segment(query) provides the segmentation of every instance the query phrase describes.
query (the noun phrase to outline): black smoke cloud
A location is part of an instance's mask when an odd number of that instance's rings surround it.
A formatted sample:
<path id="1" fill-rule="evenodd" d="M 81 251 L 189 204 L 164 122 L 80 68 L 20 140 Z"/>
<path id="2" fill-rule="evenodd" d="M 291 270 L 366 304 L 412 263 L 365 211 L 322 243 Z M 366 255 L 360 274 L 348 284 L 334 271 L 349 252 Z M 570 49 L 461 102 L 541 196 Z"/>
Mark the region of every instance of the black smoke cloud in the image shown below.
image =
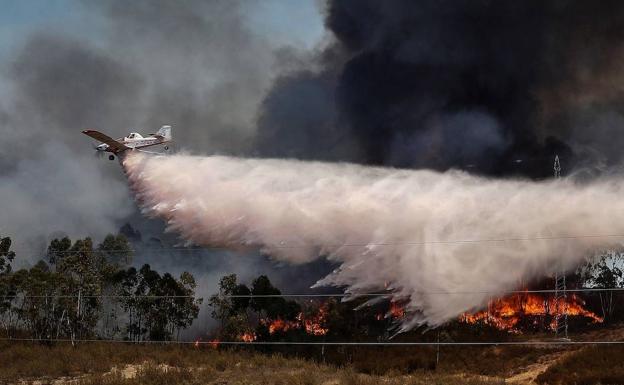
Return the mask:
<path id="1" fill-rule="evenodd" d="M 259 121 L 257 140 L 258 150 L 266 156 L 291 156 L 302 158 L 340 159 L 369 164 L 444 170 L 453 167 L 491 175 L 518 174 L 538 178 L 551 175 L 553 154 L 560 154 L 568 170 L 579 165 L 608 166 L 621 161 L 622 124 L 621 60 L 624 56 L 624 3 L 616 1 L 593 2 L 582 0 L 556 1 L 419 1 L 329 0 L 326 9 L 326 25 L 336 39 L 317 58 L 320 69 L 313 71 L 306 68 L 282 77 L 265 99 Z"/>

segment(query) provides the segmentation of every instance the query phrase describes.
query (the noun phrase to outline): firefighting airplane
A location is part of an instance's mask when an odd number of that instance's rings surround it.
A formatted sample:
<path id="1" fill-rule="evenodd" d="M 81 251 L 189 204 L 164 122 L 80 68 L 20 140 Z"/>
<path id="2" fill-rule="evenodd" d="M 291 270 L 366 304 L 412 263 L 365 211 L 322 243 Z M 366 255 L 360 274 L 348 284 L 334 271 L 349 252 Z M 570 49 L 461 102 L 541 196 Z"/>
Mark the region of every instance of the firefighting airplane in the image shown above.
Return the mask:
<path id="1" fill-rule="evenodd" d="M 109 159 L 114 161 L 115 155 L 119 156 L 128 150 L 136 150 L 146 152 L 142 148 L 158 145 L 164 145 L 164 151 L 169 149 L 168 143 L 172 141 L 171 126 L 165 124 L 155 134 L 149 134 L 145 137 L 135 132 L 130 133 L 125 137 L 116 140 L 96 130 L 85 130 L 81 132 L 102 143 L 94 147 L 98 153 L 110 152 Z"/>

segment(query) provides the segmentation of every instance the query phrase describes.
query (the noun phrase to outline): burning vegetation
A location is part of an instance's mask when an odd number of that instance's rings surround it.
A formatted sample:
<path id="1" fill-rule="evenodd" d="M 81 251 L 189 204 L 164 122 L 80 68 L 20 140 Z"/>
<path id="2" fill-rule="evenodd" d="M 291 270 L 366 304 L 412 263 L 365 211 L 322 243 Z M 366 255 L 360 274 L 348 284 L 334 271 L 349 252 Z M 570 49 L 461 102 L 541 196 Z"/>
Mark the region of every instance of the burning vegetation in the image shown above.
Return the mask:
<path id="1" fill-rule="evenodd" d="M 358 335 L 375 337 L 387 335 L 387 330 L 406 316 L 405 302 L 388 301 L 362 307 L 358 310 L 353 310 L 364 303 L 366 299 L 343 302 L 331 298 L 323 301 L 309 300 L 298 302 L 281 297 L 281 292 L 273 286 L 266 276 L 260 276 L 253 281 L 249 287 L 237 282 L 237 277 L 233 274 L 221 278 L 219 293 L 214 295 L 208 301 L 213 310 L 212 316 L 221 323 L 210 337 L 224 341 L 254 342 L 258 341 L 317 340 L 346 340 Z"/>
<path id="2" fill-rule="evenodd" d="M 391 301 L 390 304 L 389 315 L 393 318 L 403 318 L 405 315 L 405 310 L 404 305 L 394 301 Z"/>
<path id="3" fill-rule="evenodd" d="M 326 335 L 329 329 L 325 326 L 327 321 L 328 307 L 328 303 L 323 303 L 315 310 L 310 314 L 307 315 L 303 312 L 299 312 L 294 320 L 285 320 L 281 318 L 278 318 L 274 320 L 266 319 L 262 319 L 260 322 L 268 328 L 269 334 L 273 335 L 277 333 L 285 333 L 291 330 L 301 330 L 310 335 L 317 336 L 321 336 Z"/>
<path id="4" fill-rule="evenodd" d="M 243 333 L 240 337 L 240 340 L 244 342 L 252 342 L 256 340 L 257 338 L 256 334 L 253 332 L 245 332 L 247 333 Z"/>
<path id="5" fill-rule="evenodd" d="M 224 341 L 238 341 L 251 343 L 256 341 L 319 340 L 346 340 L 358 335 L 371 337 L 388 336 L 388 330 L 406 316 L 405 302 L 397 301 L 387 301 L 361 307 L 356 311 L 359 305 L 364 305 L 367 299 L 341 302 L 331 298 L 323 301 L 309 300 L 297 302 L 281 296 L 281 292 L 273 286 L 266 276 L 261 276 L 252 281 L 250 286 L 238 283 L 235 275 L 227 275 L 221 279 L 219 293 L 212 296 L 209 301 L 213 309 L 212 316 L 221 323 L 211 337 Z"/>
<path id="6" fill-rule="evenodd" d="M 341 341 L 359 338 L 376 340 L 390 338 L 395 327 L 409 317 L 406 307 L 407 301 L 382 301 L 368 305 L 366 297 L 343 303 L 332 298 L 324 301 L 310 300 L 296 302 L 281 296 L 281 292 L 271 284 L 267 277 L 261 276 L 254 280 L 250 287 L 237 283 L 235 275 L 223 277 L 220 284 L 221 292 L 210 299 L 214 317 L 222 323 L 213 336 L 221 340 L 249 342 L 262 341 Z M 558 315 L 566 315 L 576 330 L 590 325 L 612 322 L 610 314 L 606 311 L 615 306 L 600 307 L 612 298 L 599 293 L 595 296 L 571 293 L 557 302 L 552 295 L 527 291 L 491 300 L 485 309 L 461 314 L 456 320 L 461 324 L 478 326 L 485 325 L 492 329 L 517 334 L 529 332 L 548 332 L 556 330 Z M 453 330 L 457 325 L 452 322 L 442 327 L 446 330 Z M 430 338 L 403 334 L 402 338 Z"/>
<path id="7" fill-rule="evenodd" d="M 234 340 L 246 342 L 253 342 L 259 340 L 277 340 L 286 335 L 293 336 L 297 335 L 318 337 L 325 336 L 330 329 L 327 325 L 330 308 L 330 302 L 307 301 L 303 304 L 280 297 L 281 293 L 278 289 L 274 287 L 266 276 L 260 276 L 253 281 L 250 287 L 237 283 L 235 275 L 229 275 L 222 278 L 220 282 L 220 292 L 210 298 L 209 302 L 213 309 L 212 316 L 222 323 L 216 335 L 223 340 Z"/>
<path id="8" fill-rule="evenodd" d="M 375 320 L 379 321 L 390 318 L 391 319 L 402 319 L 406 313 L 404 304 L 393 300 L 390 300 L 388 309 L 384 312 L 378 312 L 375 316 Z"/>
<path id="9" fill-rule="evenodd" d="M 572 294 L 557 301 L 551 296 L 545 296 L 533 293 L 519 293 L 490 301 L 486 309 L 473 313 L 465 313 L 460 316 L 460 322 L 471 324 L 481 323 L 492 326 L 498 329 L 513 332 L 520 332 L 520 328 L 547 329 L 553 330 L 556 328 L 555 315 L 566 315 L 570 317 L 584 317 L 592 323 L 601 323 L 605 319 L 584 308 L 586 302 L 576 295 Z"/>

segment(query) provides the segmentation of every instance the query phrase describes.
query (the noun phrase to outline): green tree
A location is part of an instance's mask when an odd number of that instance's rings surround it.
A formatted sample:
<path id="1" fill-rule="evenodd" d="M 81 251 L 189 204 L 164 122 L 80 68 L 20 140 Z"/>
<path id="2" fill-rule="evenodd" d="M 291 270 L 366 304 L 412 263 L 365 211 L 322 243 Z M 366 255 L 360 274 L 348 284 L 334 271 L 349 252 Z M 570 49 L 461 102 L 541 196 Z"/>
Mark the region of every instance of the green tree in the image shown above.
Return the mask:
<path id="1" fill-rule="evenodd" d="M 67 237 L 60 239 L 53 239 L 48 247 L 47 252 L 47 259 L 51 265 L 56 265 L 56 263 L 61 261 L 63 257 L 69 253 L 72 245 L 71 240 Z"/>
<path id="2" fill-rule="evenodd" d="M 118 285 L 116 287 L 116 294 L 120 296 L 120 302 L 128 318 L 125 329 L 126 331 L 126 339 L 133 341 L 139 341 L 141 337 L 146 331 L 143 321 L 142 303 L 148 287 L 140 283 L 140 275 L 136 268 L 131 267 L 127 269 L 117 272 L 114 279 Z"/>
<path id="3" fill-rule="evenodd" d="M 11 264 L 15 257 L 15 252 L 10 250 L 12 241 L 10 237 L 0 238 L 0 274 L 7 274 L 11 272 Z"/>
<path id="4" fill-rule="evenodd" d="M 15 313 L 13 312 L 12 303 L 15 299 L 16 293 L 16 289 L 12 280 L 12 270 L 11 263 L 15 260 L 15 255 L 14 251 L 11 251 L 11 239 L 8 237 L 0 238 L 0 322 L 8 337 L 10 337 L 11 329 L 15 322 Z"/>
<path id="5" fill-rule="evenodd" d="M 50 340 L 66 332 L 66 323 L 69 319 L 69 313 L 67 307 L 68 298 L 59 297 L 66 285 L 63 281 L 63 277 L 51 271 L 49 267 L 44 261 L 40 261 L 30 269 L 21 269 L 15 272 L 12 278 L 12 283 L 16 289 L 18 301 L 14 302 L 13 306 L 21 324 L 29 331 L 32 337 L 41 340 Z"/>
<path id="6" fill-rule="evenodd" d="M 192 274 L 185 272 L 177 279 L 168 273 L 161 275 L 146 264 L 138 270 L 132 267 L 121 269 L 129 263 L 132 252 L 131 246 L 124 235 L 108 235 L 96 248 L 91 238 L 79 239 L 74 242 L 67 237 L 52 240 L 47 249 L 46 256 L 48 263 L 41 261 L 29 269 L 11 270 L 11 263 L 16 255 L 10 250 L 11 240 L 7 238 L 0 238 L 0 322 L 9 337 L 14 330 L 29 332 L 32 337 L 45 342 L 61 338 L 71 338 L 73 342 L 83 338 L 113 337 L 122 330 L 117 320 L 127 312 L 126 338 L 131 340 L 158 339 L 171 339 L 174 335 L 179 336 L 180 330 L 189 327 L 197 317 L 202 299 L 195 298 L 196 283 Z M 122 310 L 118 316 L 118 304 Z"/>
<path id="7" fill-rule="evenodd" d="M 195 291 L 197 287 L 197 284 L 193 275 L 188 272 L 183 272 L 179 278 L 177 291 L 182 295 L 176 298 L 176 314 L 174 318 L 174 324 L 178 332 L 182 329 L 190 327 L 193 321 L 197 318 L 203 298 L 195 298 Z"/>
<path id="8" fill-rule="evenodd" d="M 221 278 L 219 282 L 219 293 L 211 296 L 209 300 L 209 304 L 212 308 L 212 317 L 220 322 L 219 337 L 226 339 L 236 339 L 242 334 L 252 329 L 249 321 L 248 309 L 250 302 L 248 297 L 230 297 L 240 295 L 245 296 L 252 293 L 246 285 L 237 283 L 237 278 L 236 274 L 230 274 Z"/>
<path id="9" fill-rule="evenodd" d="M 117 279 L 119 291 L 122 296 L 122 304 L 129 317 L 126 327 L 127 338 L 136 342 L 144 339 L 157 340 L 167 340 L 179 335 L 180 330 L 190 326 L 197 317 L 202 298 L 195 298 L 196 283 L 193 276 L 187 272 L 182 273 L 179 279 L 175 279 L 171 274 L 167 273 L 161 275 L 146 264 L 138 270 L 132 267 L 117 274 Z"/>
<path id="10" fill-rule="evenodd" d="M 259 297 L 252 297 L 250 304 L 251 308 L 256 311 L 259 317 L 263 318 L 267 317 L 271 319 L 280 318 L 290 320 L 294 320 L 301 311 L 300 306 L 294 301 L 288 301 L 281 297 L 281 291 L 272 285 L 268 277 L 264 275 L 261 275 L 253 280 L 251 287 L 251 295 Z"/>
<path id="11" fill-rule="evenodd" d="M 227 321 L 234 313 L 234 307 L 232 298 L 228 296 L 233 294 L 237 284 L 237 278 L 236 274 L 230 274 L 221 278 L 219 282 L 219 293 L 212 295 L 209 299 L 209 304 L 212 308 L 211 316 L 216 320 L 220 321 L 222 329 L 225 328 Z"/>
<path id="12" fill-rule="evenodd" d="M 609 252 L 590 259 L 587 263 L 581 270 L 581 279 L 585 287 L 608 289 L 624 287 L 624 272 L 622 269 L 624 266 L 624 258 L 621 253 L 613 252 Z M 617 309 L 618 298 L 614 296 L 614 291 L 608 291 L 604 292 L 598 292 L 598 296 L 602 315 L 606 322 L 610 322 L 614 321 L 614 316 Z"/>
<path id="13" fill-rule="evenodd" d="M 50 242 L 47 251 L 49 266 L 43 261 L 28 270 L 23 269 L 15 274 L 13 281 L 22 302 L 14 301 L 14 306 L 20 316 L 21 321 L 36 338 L 44 340 L 62 337 L 74 340 L 98 335 L 96 328 L 99 321 L 104 300 L 102 296 L 113 284 L 112 279 L 117 267 L 107 261 L 106 257 L 99 249 L 95 249 L 90 238 L 80 239 L 73 242 L 66 237 L 61 239 L 55 239 Z"/>
<path id="14" fill-rule="evenodd" d="M 121 234 L 114 235 L 109 233 L 98 247 L 98 251 L 102 253 L 109 263 L 122 267 L 123 266 L 127 266 L 131 264 L 133 252 L 131 245 L 125 235 Z"/>

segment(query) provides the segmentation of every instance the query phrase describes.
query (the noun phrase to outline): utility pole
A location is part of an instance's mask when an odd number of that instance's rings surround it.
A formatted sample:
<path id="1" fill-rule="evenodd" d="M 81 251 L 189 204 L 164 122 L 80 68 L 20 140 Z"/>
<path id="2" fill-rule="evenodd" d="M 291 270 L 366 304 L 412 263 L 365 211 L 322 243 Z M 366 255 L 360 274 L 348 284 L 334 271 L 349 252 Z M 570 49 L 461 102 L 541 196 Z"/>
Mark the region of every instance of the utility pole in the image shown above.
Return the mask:
<path id="1" fill-rule="evenodd" d="M 440 332 L 438 329 L 437 338 L 437 343 L 436 360 L 436 370 L 438 370 L 440 354 Z"/>
<path id="2" fill-rule="evenodd" d="M 567 303 L 566 280 L 566 275 L 562 266 L 558 266 L 555 272 L 555 291 L 554 295 L 555 305 L 555 312 L 554 316 L 555 324 L 555 336 L 565 339 L 568 339 L 568 326 Z M 561 167 L 558 155 L 556 155 L 554 162 L 554 175 L 555 179 L 561 179 Z"/>

